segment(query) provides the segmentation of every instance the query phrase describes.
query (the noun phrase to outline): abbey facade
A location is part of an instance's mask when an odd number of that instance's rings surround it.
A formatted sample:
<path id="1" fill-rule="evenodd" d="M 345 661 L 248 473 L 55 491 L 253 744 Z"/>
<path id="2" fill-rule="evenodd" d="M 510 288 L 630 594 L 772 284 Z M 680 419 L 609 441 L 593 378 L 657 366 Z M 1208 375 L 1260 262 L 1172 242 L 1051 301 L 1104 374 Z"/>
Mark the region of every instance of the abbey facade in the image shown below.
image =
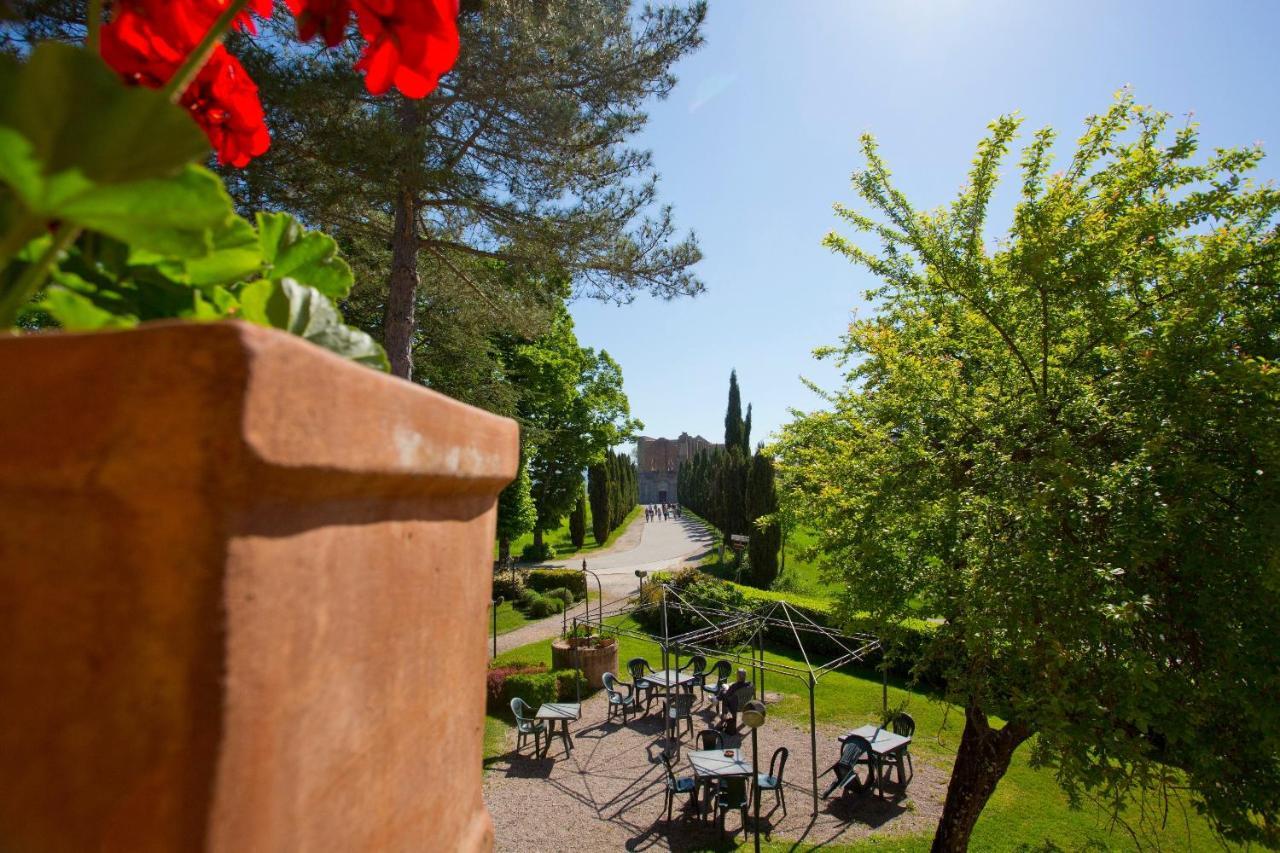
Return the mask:
<path id="1" fill-rule="evenodd" d="M 683 432 L 677 439 L 638 437 L 636 442 L 639 500 L 640 504 L 678 503 L 677 473 L 680 466 L 699 452 L 721 446 L 712 443 L 700 436 L 691 436 Z"/>

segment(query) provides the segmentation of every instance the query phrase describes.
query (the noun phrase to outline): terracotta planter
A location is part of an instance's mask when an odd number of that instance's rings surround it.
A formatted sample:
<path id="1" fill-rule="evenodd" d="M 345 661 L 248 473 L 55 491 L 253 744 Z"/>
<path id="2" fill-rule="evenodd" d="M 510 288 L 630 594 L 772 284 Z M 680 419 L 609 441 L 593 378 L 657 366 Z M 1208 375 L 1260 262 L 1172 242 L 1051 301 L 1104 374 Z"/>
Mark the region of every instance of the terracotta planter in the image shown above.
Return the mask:
<path id="1" fill-rule="evenodd" d="M 616 638 L 604 638 L 602 647 L 595 647 L 595 638 L 578 638 L 560 639 L 552 641 L 552 669 L 568 669 L 581 668 L 588 684 L 595 688 L 603 687 L 603 674 L 610 671 L 617 675 L 618 649 Z"/>
<path id="2" fill-rule="evenodd" d="M 19 850 L 488 850 L 493 832 L 480 795 L 486 624 L 496 494 L 517 470 L 517 425 L 397 379 L 354 365 L 291 336 L 242 324 L 161 324 L 121 333 L 0 339 L 0 697 L 0 848 Z"/>

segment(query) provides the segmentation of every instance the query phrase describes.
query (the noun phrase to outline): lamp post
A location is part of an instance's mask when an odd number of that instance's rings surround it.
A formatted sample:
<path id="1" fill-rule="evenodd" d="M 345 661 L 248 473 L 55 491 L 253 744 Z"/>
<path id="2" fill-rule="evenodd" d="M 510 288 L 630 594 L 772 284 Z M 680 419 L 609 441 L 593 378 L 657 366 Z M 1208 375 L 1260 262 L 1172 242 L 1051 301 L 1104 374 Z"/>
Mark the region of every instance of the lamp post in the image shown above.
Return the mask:
<path id="1" fill-rule="evenodd" d="M 493 628 L 492 632 L 493 656 L 495 659 L 497 655 L 497 630 L 498 608 L 504 602 L 504 598 L 500 596 L 492 600 L 492 612 Z"/>
<path id="2" fill-rule="evenodd" d="M 639 584 L 638 589 L 637 606 L 641 606 L 643 595 L 643 585 L 644 579 L 649 573 L 645 570 L 637 569 L 634 573 L 638 580 Z"/>
<path id="3" fill-rule="evenodd" d="M 760 802 L 757 729 L 764 724 L 767 715 L 766 708 L 763 702 L 759 700 L 751 700 L 743 708 L 741 713 L 742 723 L 751 729 L 753 758 L 752 765 L 753 770 L 752 781 L 754 820 L 754 850 L 759 853 L 760 848 Z"/>

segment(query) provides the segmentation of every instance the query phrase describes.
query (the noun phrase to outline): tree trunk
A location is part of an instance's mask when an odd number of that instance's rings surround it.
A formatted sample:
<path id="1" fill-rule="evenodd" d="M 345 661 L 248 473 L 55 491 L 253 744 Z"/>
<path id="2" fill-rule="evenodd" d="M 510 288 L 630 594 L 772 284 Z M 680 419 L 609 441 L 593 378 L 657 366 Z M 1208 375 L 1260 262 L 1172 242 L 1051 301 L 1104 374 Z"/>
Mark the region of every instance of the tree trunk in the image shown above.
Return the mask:
<path id="1" fill-rule="evenodd" d="M 411 190 L 402 188 L 396 200 L 390 283 L 383 324 L 384 341 L 393 374 L 406 379 L 412 379 L 412 346 L 416 326 L 415 317 L 416 294 L 419 283 L 418 265 L 418 236 L 416 230 L 416 206 Z"/>
<path id="2" fill-rule="evenodd" d="M 932 853 L 962 853 L 967 850 L 971 834 L 984 807 L 1008 768 L 1013 751 L 1031 735 L 1026 725 L 1011 723 L 997 731 L 989 726 L 986 714 L 978 708 L 970 707 L 966 709 L 966 720 L 944 807 L 932 845 Z"/>
<path id="3" fill-rule="evenodd" d="M 535 527 L 533 534 L 533 546 L 540 551 L 543 546 L 543 530 L 539 527 Z"/>
<path id="4" fill-rule="evenodd" d="M 506 538 L 499 538 L 499 558 L 500 564 L 505 564 L 510 556 L 510 539 Z"/>

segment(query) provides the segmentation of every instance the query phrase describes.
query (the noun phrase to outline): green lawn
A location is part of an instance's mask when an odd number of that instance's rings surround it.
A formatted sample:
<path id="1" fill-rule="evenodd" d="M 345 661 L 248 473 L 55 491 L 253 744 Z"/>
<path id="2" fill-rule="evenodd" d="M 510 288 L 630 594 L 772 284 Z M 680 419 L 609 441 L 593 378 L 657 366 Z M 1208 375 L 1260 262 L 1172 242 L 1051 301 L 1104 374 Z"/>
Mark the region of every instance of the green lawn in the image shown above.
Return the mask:
<path id="1" fill-rule="evenodd" d="M 1029 745 L 1025 745 L 1015 754 L 1012 766 L 989 803 L 974 833 L 971 851 L 1094 850 L 1140 850 L 1122 828 L 1108 831 L 1108 814 L 1090 803 L 1077 810 L 1071 809 L 1049 770 L 1035 770 L 1028 765 Z M 882 685 L 877 674 L 851 669 L 825 674 L 815 692 L 815 713 L 820 724 L 850 728 L 879 719 Z M 889 706 L 902 705 L 918 721 L 913 751 L 945 766 L 952 762 L 964 718 L 959 709 L 890 681 Z M 1144 839 L 1145 848 L 1171 851 L 1223 849 L 1205 822 L 1190 809 L 1174 803 L 1165 829 L 1152 829 Z M 770 715 L 806 728 L 808 721 L 807 691 L 797 679 L 768 673 L 765 680 L 766 690 L 782 692 L 782 700 L 770 706 Z M 829 851 L 928 851 L 930 838 L 924 836 L 893 840 L 869 840 L 853 846 L 823 847 Z M 542 641 L 502 654 L 499 662 L 550 662 L 549 642 Z M 501 753 L 509 720 L 490 716 L 486 723 L 486 760 Z M 654 660 L 661 655 L 655 643 L 622 636 L 619 651 L 620 660 L 642 655 Z M 799 666 L 803 662 L 784 650 L 770 650 L 766 657 Z M 770 850 L 811 849 L 776 841 L 765 846 Z M 607 621 L 635 628 L 628 616 Z"/>
<path id="2" fill-rule="evenodd" d="M 817 561 L 802 559 L 801 553 L 817 544 L 818 538 L 816 532 L 806 527 L 798 527 L 788 532 L 780 557 L 780 564 L 785 563 L 774 583 L 775 589 L 818 599 L 831 598 L 838 590 L 840 584 L 823 581 L 819 576 Z M 719 535 L 715 528 L 697 515 L 686 510 L 710 529 L 715 537 L 713 546 L 717 550 L 701 564 L 700 568 L 722 579 L 733 581 L 739 580 L 731 563 L 732 553 L 726 550 L 726 565 L 721 565 L 718 552 Z"/>
<path id="3" fill-rule="evenodd" d="M 641 511 L 639 504 L 633 508 L 621 525 L 611 532 L 604 543 L 596 543 L 591 532 L 591 512 L 588 504 L 586 523 L 586 535 L 583 547 L 579 550 L 574 548 L 569 533 L 568 517 L 562 519 L 560 525 L 554 530 L 544 532 L 544 541 L 556 550 L 556 559 L 568 559 L 573 557 L 588 556 L 594 552 L 610 547 Z M 511 554 L 518 561 L 522 550 L 533 542 L 533 534 L 529 533 L 512 542 Z M 499 548 L 495 541 L 494 554 L 496 560 Z"/>

